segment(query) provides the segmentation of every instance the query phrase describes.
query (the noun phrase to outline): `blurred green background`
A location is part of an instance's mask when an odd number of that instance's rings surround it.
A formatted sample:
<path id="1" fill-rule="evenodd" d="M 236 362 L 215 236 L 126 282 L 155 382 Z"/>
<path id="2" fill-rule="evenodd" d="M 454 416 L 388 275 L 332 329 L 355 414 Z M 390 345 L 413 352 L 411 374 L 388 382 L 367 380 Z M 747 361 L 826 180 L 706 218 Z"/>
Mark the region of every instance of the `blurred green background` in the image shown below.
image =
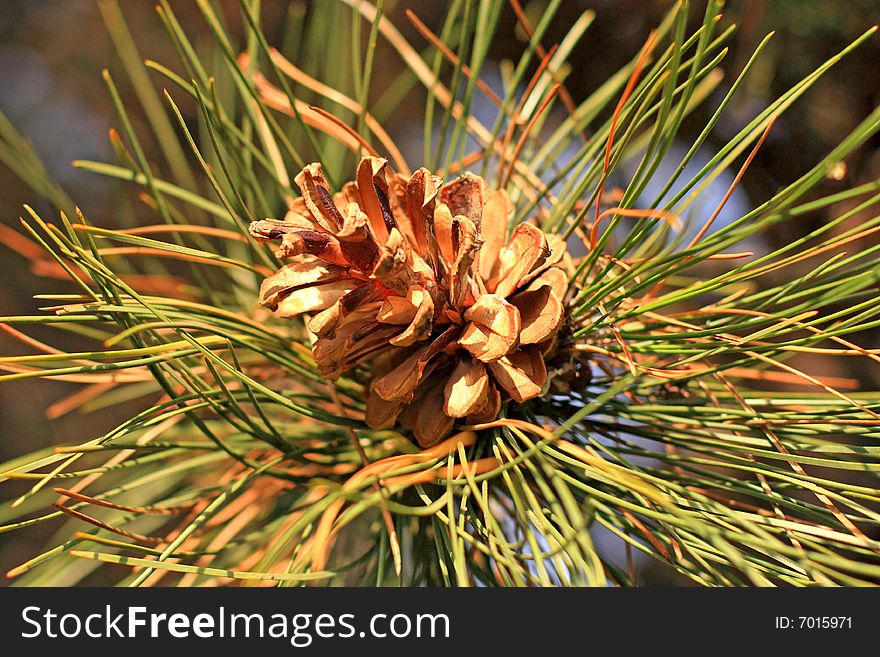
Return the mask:
<path id="1" fill-rule="evenodd" d="M 112 224 L 119 215 L 141 211 L 129 188 L 71 168 L 71 159 L 114 160 L 106 131 L 117 123 L 101 76 L 102 68 L 109 67 L 131 109 L 138 106 L 105 28 L 97 0 L 4 0 L 0 5 L 0 109 L 33 144 L 51 173 L 96 225 Z M 873 0 L 743 0 L 730 3 L 725 20 L 740 25 L 724 64 L 727 81 L 734 78 L 765 33 L 775 29 L 775 37 L 713 136 L 715 145 L 723 142 L 781 93 L 880 19 L 880 2 Z M 880 102 L 880 36 L 876 35 L 822 79 L 780 120 L 742 183 L 740 204 L 761 200 L 814 164 Z M 584 9 L 593 8 L 598 16 L 572 57 L 573 69 L 565 84 L 576 101 L 585 97 L 638 51 L 648 34 L 671 6 L 666 0 L 565 0 L 544 44 L 558 41 Z M 71 413 L 55 420 L 54 404 L 77 390 L 76 385 L 56 382 L 18 382 L 0 384 L 0 461 L 53 443 L 88 439 L 107 430 L 125 415 L 124 407 L 90 414 Z M 3 237 L 0 249 L 0 315 L 29 313 L 40 305 L 32 295 L 58 290 L 58 282 L 33 276 L 27 261 Z M 176 54 L 155 13 L 152 1 L 118 0 L 142 55 L 177 69 Z M 23 202 L 48 215 L 50 208 L 0 163 L 0 223 L 16 229 Z M 263 0 L 263 18 L 269 42 L 290 52 L 299 47 L 298 35 L 282 33 L 289 12 L 309 12 L 310 2 Z M 848 161 L 842 180 L 828 180 L 816 193 L 828 193 L 880 177 L 877 137 Z M 0 573 L 27 559 L 51 538 L 42 525 L 38 532 L 23 531 L 0 535 Z M 444 1 L 386 2 L 386 10 L 412 44 L 424 47 L 424 41 L 405 19 L 404 10 L 411 7 L 425 23 L 435 29 L 443 15 Z M 525 42 L 512 10 L 505 10 L 494 44 L 493 59 L 517 58 Z M 208 45 L 208 30 L 192 0 L 170 2 L 195 44 Z M 393 132 L 418 134 L 421 129 L 421 99 L 394 112 Z M 713 98 L 685 121 L 683 137 L 696 136 L 718 99 Z M 400 62 L 380 48 L 374 83 L 378 88 Z M 772 243 L 790 240 L 810 229 L 809 221 L 782 227 L 766 238 Z M 0 332 L 0 354 L 27 353 L 30 349 Z M 155 149 L 146 120 L 135 112 L 133 119 L 146 147 Z M 232 31 L 239 29 L 236 0 L 217 2 L 227 10 Z M 530 17 L 538 18 L 543 1 L 523 2 Z M 645 582 L 665 583 L 664 574 L 646 570 Z M 6 485 L 0 501 L 23 489 Z M 699 23 L 703 8 L 693 1 L 693 20 Z M 34 338 L 58 340 L 34 329 Z M 839 374 L 835 362 L 824 366 Z M 862 371 L 845 375 L 870 376 Z"/>

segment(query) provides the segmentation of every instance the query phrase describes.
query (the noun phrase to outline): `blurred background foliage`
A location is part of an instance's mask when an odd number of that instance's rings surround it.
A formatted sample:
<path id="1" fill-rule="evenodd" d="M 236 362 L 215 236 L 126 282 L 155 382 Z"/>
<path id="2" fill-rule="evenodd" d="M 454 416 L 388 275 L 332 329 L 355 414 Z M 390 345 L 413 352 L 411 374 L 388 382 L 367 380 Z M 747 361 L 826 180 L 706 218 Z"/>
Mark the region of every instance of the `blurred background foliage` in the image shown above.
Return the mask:
<path id="1" fill-rule="evenodd" d="M 135 216 L 140 203 L 130 187 L 70 167 L 73 159 L 114 160 L 106 134 L 115 118 L 100 72 L 109 67 L 127 104 L 134 95 L 104 24 L 98 0 L 4 0 L 0 7 L 0 109 L 33 145 L 51 175 L 99 226 L 121 216 Z M 777 96 L 880 19 L 878 0 L 740 0 L 729 3 L 727 18 L 739 26 L 723 69 L 732 80 L 768 31 L 777 33 L 711 138 L 722 144 Z M 740 203 L 764 198 L 816 162 L 880 103 L 880 39 L 875 36 L 823 78 L 779 120 L 742 185 Z M 566 0 L 545 39 L 555 42 L 587 7 L 596 10 L 595 24 L 570 59 L 574 70 L 566 84 L 575 101 L 581 100 L 629 60 L 670 7 L 666 0 Z M 74 384 L 30 380 L 4 384 L 0 394 L 0 461 L 50 444 L 102 433 L 127 416 L 125 406 L 90 415 L 69 414 L 55 421 L 53 404 L 76 390 Z M 32 275 L 4 232 L 2 241 L 13 248 L 0 248 L 0 315 L 29 312 L 39 305 L 31 296 L 47 290 L 48 281 Z M 142 56 L 172 65 L 177 56 L 150 3 L 142 0 L 121 0 L 122 9 Z M 292 58 L 305 47 L 285 26 L 309 18 L 309 2 L 264 0 L 263 14 L 268 40 Z M 847 169 L 813 190 L 816 197 L 880 177 L 880 143 L 876 136 L 848 160 Z M 16 230 L 23 202 L 48 215 L 51 208 L 0 163 L 0 223 Z M 26 559 L 49 538 L 43 525 L 0 536 L 0 573 Z M 435 33 L 442 19 L 443 2 L 386 1 L 386 11 L 411 42 L 424 45 L 424 41 L 402 14 L 411 7 Z M 497 62 L 519 55 L 526 40 L 512 12 L 504 14 L 490 56 Z M 420 101 L 395 107 L 391 118 L 399 135 L 411 124 L 414 144 L 402 144 L 409 153 L 418 153 L 424 105 Z M 209 32 L 193 1 L 172 0 L 171 5 L 195 45 L 209 43 Z M 715 106 L 711 99 L 685 120 L 681 134 L 686 140 L 699 133 Z M 382 78 L 392 79 L 400 60 L 384 53 L 379 45 L 375 95 L 386 93 Z M 766 239 L 783 244 L 812 229 L 808 223 L 780 224 Z M 159 149 L 145 116 L 131 116 L 151 158 Z M 876 371 L 839 371 L 850 362 L 820 365 L 829 374 L 845 374 L 879 385 Z M 24 348 L 0 332 L 0 353 L 21 353 Z M 644 572 L 644 582 L 669 583 L 665 572 Z M 544 0 L 523 3 L 531 17 L 539 16 Z M 197 109 L 180 98 L 186 119 L 194 119 Z M 236 17 L 238 1 L 216 3 Z M 863 347 L 880 346 L 877 336 L 865 336 Z M 848 208 L 829 207 L 826 214 L 836 216 Z M 715 94 L 720 98 L 728 90 L 722 82 Z M 695 10 L 692 19 L 699 25 L 701 11 Z M 811 221 L 822 222 L 823 215 L 816 212 Z M 234 34 L 242 28 L 233 22 L 229 27 Z"/>

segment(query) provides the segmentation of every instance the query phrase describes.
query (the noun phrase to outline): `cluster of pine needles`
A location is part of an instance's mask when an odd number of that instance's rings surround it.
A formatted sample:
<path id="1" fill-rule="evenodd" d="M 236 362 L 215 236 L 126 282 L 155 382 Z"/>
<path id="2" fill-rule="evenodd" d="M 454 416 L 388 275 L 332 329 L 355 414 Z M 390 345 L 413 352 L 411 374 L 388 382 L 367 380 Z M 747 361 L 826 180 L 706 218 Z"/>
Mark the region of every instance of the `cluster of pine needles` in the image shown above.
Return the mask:
<path id="1" fill-rule="evenodd" d="M 451 0 L 436 31 L 413 13 L 360 0 L 290 3 L 285 53 L 272 47 L 261 28 L 261 0 L 242 0 L 233 16 L 209 0 L 196 1 L 213 43 L 193 44 L 166 0 L 155 8 L 180 59 L 173 67 L 141 58 L 116 0 L 99 0 L 100 10 L 159 151 L 151 161 L 110 72 L 103 75 L 118 118 L 110 136 L 117 162 L 77 161 L 74 166 L 136 187 L 143 205 L 137 221 L 99 227 L 47 175 L 36 154 L 4 118 L 0 124 L 1 160 L 53 205 L 51 217 L 25 206 L 21 231 L 4 230 L 3 239 L 51 284 L 34 313 L 0 318 L 0 326 L 29 352 L 0 357 L 0 382 L 35 378 L 80 384 L 76 393 L 53 406 L 54 414 L 99 412 L 116 404 L 132 410 L 129 418 L 104 435 L 22 456 L 0 466 L 0 483 L 31 486 L 0 506 L 0 533 L 45 524 L 55 538 L 7 575 L 22 585 L 73 584 L 103 569 L 121 585 L 363 585 L 496 586 L 637 585 L 638 552 L 701 585 L 864 585 L 880 583 L 879 392 L 852 380 L 809 372 L 820 358 L 878 366 L 880 351 L 855 344 L 880 324 L 880 268 L 878 180 L 820 198 L 810 192 L 880 129 L 878 108 L 818 164 L 732 222 L 715 223 L 777 119 L 835 64 L 874 34 L 874 27 L 761 110 L 690 177 L 684 175 L 773 36 L 768 35 L 738 73 L 721 85 L 727 43 L 736 29 L 722 17 L 720 0 L 709 0 L 698 29 L 688 29 L 695 8 L 678 1 L 629 63 L 583 100 L 567 91 L 568 58 L 587 33 L 595 14 L 585 10 L 557 44 L 547 40 L 562 1 L 550 0 L 533 21 L 516 0 Z M 425 166 L 448 181 L 468 169 L 507 191 L 516 209 L 513 224 L 528 220 L 566 239 L 578 265 L 569 285 L 563 343 L 547 394 L 524 404 L 506 403 L 497 421 L 465 427 L 424 451 L 404 431 L 370 429 L 363 422 L 366 378 L 356 369 L 331 382 L 319 376 L 304 321 L 276 319 L 256 302 L 261 281 L 280 266 L 271 249 L 248 234 L 250 221 L 282 216 L 296 196 L 293 175 L 310 162 L 321 162 L 331 187 L 342 185 L 364 154 L 384 156 L 398 172 Z M 402 103 L 424 102 L 423 160 L 409 163 L 392 137 L 392 116 Z M 517 60 L 502 62 L 498 85 L 486 73 L 500 15 L 513 11 L 528 41 Z M 715 110 L 676 167 L 660 169 L 692 110 L 711 97 Z M 740 246 L 781 223 L 802 236 L 758 254 Z M 706 189 L 733 172 L 732 183 L 714 212 L 701 207 Z M 808 232 L 797 227 L 845 201 L 852 209 Z M 33 338 L 33 327 L 57 332 L 60 343 L 89 345 L 76 352 Z M 618 541 L 619 551 L 597 548 L 598 530 Z M 408 41 L 395 21 L 409 21 L 420 38 Z M 653 199 L 646 192 L 662 170 L 661 192 Z M 475 107 L 494 108 L 491 123 L 478 118 Z"/>

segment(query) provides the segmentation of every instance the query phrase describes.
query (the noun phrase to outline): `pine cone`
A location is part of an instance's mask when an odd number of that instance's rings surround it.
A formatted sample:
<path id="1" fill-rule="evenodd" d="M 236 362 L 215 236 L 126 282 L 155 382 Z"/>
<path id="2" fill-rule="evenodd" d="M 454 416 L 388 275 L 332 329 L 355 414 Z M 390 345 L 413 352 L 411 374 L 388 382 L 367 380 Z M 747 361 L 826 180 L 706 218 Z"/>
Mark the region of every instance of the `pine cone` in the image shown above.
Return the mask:
<path id="1" fill-rule="evenodd" d="M 546 361 L 564 317 L 563 299 L 569 280 L 560 263 L 566 255 L 564 242 L 553 235 L 553 245 L 539 228 L 527 223 L 518 224 L 505 244 L 513 208 L 505 190 L 491 190 L 483 179 L 468 172 L 442 188 L 440 179 L 422 167 L 409 178 L 387 171 L 386 160 L 369 156 L 360 161 L 355 182 L 346 183 L 338 194 L 331 194 L 319 164 L 310 164 L 294 179 L 303 192 L 283 221 L 267 220 L 253 222 L 249 232 L 259 240 L 280 240 L 278 258 L 296 258 L 262 283 L 259 301 L 282 318 L 309 313 L 308 329 L 317 337 L 312 350 L 323 376 L 333 379 L 362 364 L 371 376 L 365 421 L 374 428 L 389 428 L 398 423 L 411 431 L 422 448 L 433 445 L 448 434 L 457 418 L 468 424 L 494 420 L 506 398 L 520 403 L 541 394 L 547 381 Z"/>

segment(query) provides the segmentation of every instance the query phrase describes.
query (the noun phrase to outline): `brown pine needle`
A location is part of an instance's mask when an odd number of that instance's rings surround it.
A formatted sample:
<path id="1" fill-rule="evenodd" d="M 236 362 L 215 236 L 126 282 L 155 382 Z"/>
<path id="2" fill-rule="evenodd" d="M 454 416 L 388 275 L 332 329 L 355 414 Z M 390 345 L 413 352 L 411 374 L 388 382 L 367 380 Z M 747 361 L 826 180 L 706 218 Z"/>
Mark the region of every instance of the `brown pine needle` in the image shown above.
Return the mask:
<path id="1" fill-rule="evenodd" d="M 425 25 L 411 9 L 406 9 L 405 14 L 408 19 L 416 28 L 453 66 L 459 66 L 460 58 L 447 46 Z M 480 78 L 476 76 L 475 81 L 476 87 L 482 91 L 493 104 L 500 108 L 503 106 L 503 100 Z M 472 69 L 462 62 L 461 69 L 462 73 L 469 78 L 475 78 Z"/>
<path id="2" fill-rule="evenodd" d="M 329 112 L 318 107 L 313 106 L 309 106 L 309 110 L 325 118 L 338 126 L 360 145 L 366 152 L 375 157 L 380 157 L 379 152 L 363 137 L 354 129 L 349 126 L 343 121 Z"/>
<path id="3" fill-rule="evenodd" d="M 759 370 L 751 368 L 734 367 L 725 369 L 724 373 L 728 376 L 741 379 L 747 379 L 794 385 L 810 385 L 801 378 L 788 372 L 781 372 L 770 370 Z M 825 385 L 851 390 L 859 389 L 859 381 L 855 379 L 842 377 L 821 376 L 816 378 Z"/>
<path id="4" fill-rule="evenodd" d="M 860 540 L 869 541 L 868 537 L 847 517 L 827 495 L 818 491 L 812 491 L 816 497 L 834 516 L 844 527 Z M 762 431 L 777 451 L 786 456 L 791 455 L 774 431 L 765 425 L 759 425 Z M 743 408 L 755 415 L 758 415 L 751 406 L 742 396 L 737 389 L 720 375 L 720 379 L 728 390 Z M 799 475 L 805 477 L 807 473 L 799 462 L 791 459 L 786 459 L 791 469 Z"/>
<path id="5" fill-rule="evenodd" d="M 438 170 L 439 175 L 456 173 L 465 169 L 482 160 L 486 155 L 485 149 L 478 149 L 453 162 L 444 169 Z"/>
<path id="6" fill-rule="evenodd" d="M 377 481 L 372 488 L 383 496 L 383 502 L 379 505 L 388 534 L 396 575 L 400 576 L 402 569 L 402 556 L 393 520 L 387 506 L 384 501 L 388 495 L 387 491 L 381 483 Z M 358 454 L 364 468 L 368 467 L 370 463 L 368 456 L 356 433 L 350 426 L 346 428 L 351 442 Z M 327 388 L 340 414 L 345 418 L 347 414 L 335 387 L 332 383 L 328 383 Z"/>
<path id="7" fill-rule="evenodd" d="M 723 253 L 713 254 L 705 257 L 704 260 L 734 260 L 752 257 L 755 253 L 751 251 L 743 251 L 745 252 Z M 640 264 L 649 261 L 651 258 L 633 258 L 622 261 L 612 258 L 613 261 L 624 267 L 628 265 Z"/>
<path id="8" fill-rule="evenodd" d="M 817 335 L 821 335 L 832 341 L 847 347 L 850 351 L 836 350 L 832 350 L 834 354 L 860 355 L 868 357 L 876 362 L 880 363 L 880 350 L 876 349 L 866 349 L 848 340 L 839 336 L 829 334 L 821 329 L 796 320 L 789 320 L 792 324 L 809 331 Z M 705 309 L 710 313 L 741 315 L 772 318 L 771 314 L 764 312 L 746 309 L 724 308 L 718 308 L 713 307 Z"/>
<path id="9" fill-rule="evenodd" d="M 105 500 L 96 498 L 64 488 L 53 488 L 54 492 L 65 497 L 93 505 L 131 513 L 149 515 L 176 515 L 190 510 L 196 503 L 171 507 L 146 507 L 122 505 Z"/>
<path id="10" fill-rule="evenodd" d="M 603 166 L 603 172 L 597 195 L 595 211 L 597 218 L 601 213 L 604 190 L 610 166 L 612 148 L 620 116 L 627 102 L 632 94 L 639 79 L 649 60 L 650 56 L 657 41 L 657 33 L 652 30 L 636 61 L 634 68 L 620 97 L 613 113 L 608 138 L 606 142 Z M 591 234 L 590 251 L 595 249 L 596 243 Z"/>
<path id="11" fill-rule="evenodd" d="M 532 129 L 540 117 L 550 104 L 557 94 L 559 89 L 559 85 L 555 85 L 550 91 L 529 121 L 518 141 L 515 147 L 502 184 L 499 185 L 499 189 L 505 187 L 512 177 L 516 164 L 529 136 Z M 501 152 L 504 153 L 504 148 Z"/>
<path id="12" fill-rule="evenodd" d="M 26 237 L 19 232 L 4 224 L 0 223 L 0 244 L 33 262 L 42 261 L 46 260 L 46 254 L 42 247 Z"/>
<path id="13" fill-rule="evenodd" d="M 553 81 L 560 86 L 560 97 L 570 116 L 576 113 L 577 107 L 571 95 L 568 91 L 557 72 L 550 70 L 549 72 Z M 517 19 L 525 32 L 529 40 L 534 39 L 534 29 L 524 11 L 519 0 L 509 0 L 511 6 L 516 14 Z M 546 50 L 539 41 L 536 45 L 536 51 L 540 57 L 549 59 Z M 555 45 L 553 49 L 555 52 Z"/>
<path id="14" fill-rule="evenodd" d="M 5 323 L 0 323 L 0 330 L 6 333 L 18 341 L 47 354 L 63 354 L 65 352 L 40 341 Z M 95 361 L 81 360 L 78 364 L 91 365 L 97 364 Z"/>
<path id="15" fill-rule="evenodd" d="M 250 504 L 229 520 L 203 549 L 209 553 L 199 557 L 195 564 L 198 567 L 208 567 L 214 560 L 217 554 L 209 554 L 213 552 L 219 552 L 241 532 L 262 510 L 258 504 Z M 197 573 L 186 573 L 178 584 L 181 588 L 194 585 L 198 575 Z"/>
<path id="16" fill-rule="evenodd" d="M 46 417 L 50 419 L 56 419 L 75 410 L 79 410 L 86 403 L 113 389 L 114 384 L 106 382 L 89 385 L 49 405 L 46 410 Z"/>
<path id="17" fill-rule="evenodd" d="M 772 500 L 771 503 L 775 517 L 787 522 L 788 518 L 775 498 L 777 498 L 779 494 L 775 492 L 765 474 L 761 472 L 756 472 L 755 475 L 764 493 Z M 736 389 L 732 388 L 731 384 L 724 373 L 718 372 L 713 374 L 714 378 L 722 383 L 732 393 L 743 410 L 754 413 L 754 411 L 745 401 Z M 785 530 L 791 544 L 801 555 L 805 556 L 805 552 L 802 544 L 793 534 L 791 530 Z M 715 394 L 710 392 L 709 397 L 716 406 L 721 406 L 719 403 Z M 746 458 L 753 463 L 757 463 L 757 460 L 753 454 L 747 453 Z M 705 391 L 708 386 L 703 385 Z M 734 431 L 737 435 L 741 432 Z"/>
<path id="18" fill-rule="evenodd" d="M 723 209 L 763 144 L 772 128 L 779 116 L 775 114 L 770 120 L 762 134 L 745 161 L 717 207 L 698 233 L 691 241 L 685 250 L 693 248 L 705 235 L 711 227 L 716 219 Z"/>
<path id="19" fill-rule="evenodd" d="M 472 462 L 455 464 L 448 470 L 437 469 L 390 477 L 382 481 L 389 486 L 411 487 L 418 484 L 433 483 L 441 483 L 462 478 L 464 476 L 477 476 L 491 472 L 499 467 L 500 461 L 494 457 L 486 457 Z"/>
<path id="20" fill-rule="evenodd" d="M 60 511 L 75 518 L 103 529 L 148 545 L 157 545 L 165 542 L 164 539 L 148 536 L 132 532 L 109 524 L 70 508 L 60 504 L 54 504 L 53 506 Z"/>
<path id="21" fill-rule="evenodd" d="M 362 481 L 394 469 L 437 459 L 444 459 L 457 451 L 459 445 L 466 447 L 474 443 L 477 435 L 472 431 L 465 431 L 454 435 L 421 452 L 387 457 L 363 467 L 346 481 L 342 488 L 349 490 L 355 490 L 360 487 Z M 301 559 L 311 559 L 313 570 L 323 570 L 333 546 L 336 531 L 335 522 L 344 505 L 344 499 L 340 498 L 327 508 L 322 515 L 314 534 L 309 540 L 301 554 Z"/>
<path id="22" fill-rule="evenodd" d="M 498 185 L 500 189 L 503 185 L 504 157 L 508 150 L 517 126 L 522 123 L 523 119 L 522 114 L 525 104 L 531 96 L 535 86 L 549 63 L 551 58 L 557 49 L 555 45 L 551 52 L 543 58 L 518 103 L 509 122 L 502 144 L 500 159 L 498 164 L 499 174 Z M 535 114 L 540 114 L 540 110 Z"/>
<path id="23" fill-rule="evenodd" d="M 645 525 L 631 512 L 624 509 L 623 514 L 640 532 L 663 557 L 668 561 L 672 561 L 671 556 L 660 541 L 656 537 L 653 533 L 649 531 Z"/>
<path id="24" fill-rule="evenodd" d="M 270 51 L 273 62 L 280 71 L 296 82 L 357 115 L 364 114 L 364 110 L 358 102 L 328 85 L 323 84 L 297 67 L 273 47 Z M 408 175 L 411 170 L 398 146 L 382 126 L 371 113 L 365 112 L 364 117 L 366 126 L 388 153 L 395 167 L 400 173 Z M 292 114 L 287 96 L 272 85 L 263 77 L 254 73 L 254 80 L 260 92 L 272 93 L 273 102 L 277 104 L 274 109 Z M 240 65 L 246 67 L 248 53 L 244 53 L 239 57 Z"/>
<path id="25" fill-rule="evenodd" d="M 461 102 L 456 100 L 451 92 L 440 80 L 435 77 L 431 69 L 420 55 L 386 16 L 379 16 L 373 4 L 359 0 L 341 0 L 347 5 L 361 14 L 365 20 L 371 23 L 378 20 L 379 32 L 389 43 L 393 49 L 438 103 L 445 109 L 449 109 L 454 119 L 464 122 L 469 132 L 480 145 L 489 152 L 500 154 L 501 140 L 492 137 L 492 132 L 471 113 L 466 112 Z M 522 180 L 551 202 L 553 202 L 546 185 L 534 171 L 523 163 L 517 162 L 516 172 Z"/>
<path id="26" fill-rule="evenodd" d="M 593 223 L 590 230 L 590 244 L 595 245 L 598 239 L 598 231 L 600 223 L 604 218 L 612 216 L 620 216 L 638 218 L 660 218 L 665 220 L 674 228 L 680 228 L 682 224 L 680 217 L 674 213 L 657 209 L 642 209 L 630 208 L 612 207 L 605 210 L 599 214 Z M 637 262 L 637 260 L 631 260 L 628 262 Z"/>
<path id="27" fill-rule="evenodd" d="M 820 388 L 876 419 L 880 419 L 880 415 L 871 409 L 842 393 L 833 387 L 823 382 L 817 378 L 787 364 L 760 353 L 745 349 L 744 354 L 762 361 L 775 367 L 781 368 L 795 375 L 800 377 L 806 382 L 812 385 Z"/>

